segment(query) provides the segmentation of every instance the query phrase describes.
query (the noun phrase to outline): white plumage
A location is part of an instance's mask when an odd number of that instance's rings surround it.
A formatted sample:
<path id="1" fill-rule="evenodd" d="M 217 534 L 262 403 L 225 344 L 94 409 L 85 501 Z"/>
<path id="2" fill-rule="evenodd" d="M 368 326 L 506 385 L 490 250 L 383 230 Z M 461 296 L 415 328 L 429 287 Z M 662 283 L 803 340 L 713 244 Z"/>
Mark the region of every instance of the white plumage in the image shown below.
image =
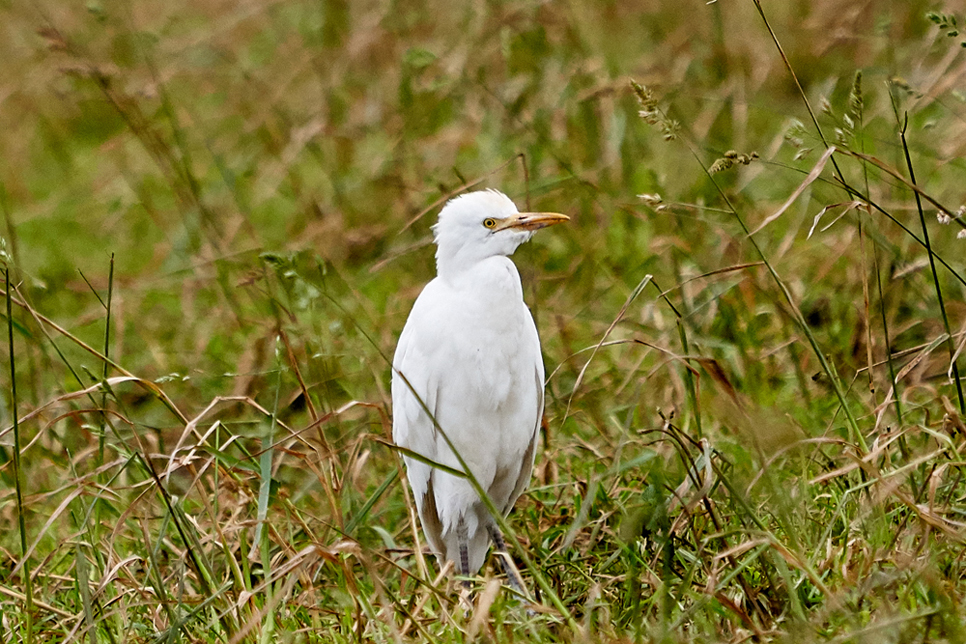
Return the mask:
<path id="1" fill-rule="evenodd" d="M 463 470 L 438 428 L 443 430 L 499 510 L 506 515 L 529 482 L 544 405 L 544 369 L 537 330 L 524 300 L 519 274 L 509 256 L 539 228 L 568 220 L 566 216 L 553 213 L 519 213 L 510 198 L 493 190 L 464 194 L 446 203 L 435 226 L 437 275 L 418 296 L 400 337 L 392 365 L 393 441 L 429 460 Z M 491 539 L 502 546 L 502 538 L 493 519 L 468 480 L 452 475 L 410 457 L 403 458 L 426 538 L 441 563 L 451 559 L 463 575 L 475 574 L 483 564 Z M 431 411 L 439 428 L 425 410 Z"/>

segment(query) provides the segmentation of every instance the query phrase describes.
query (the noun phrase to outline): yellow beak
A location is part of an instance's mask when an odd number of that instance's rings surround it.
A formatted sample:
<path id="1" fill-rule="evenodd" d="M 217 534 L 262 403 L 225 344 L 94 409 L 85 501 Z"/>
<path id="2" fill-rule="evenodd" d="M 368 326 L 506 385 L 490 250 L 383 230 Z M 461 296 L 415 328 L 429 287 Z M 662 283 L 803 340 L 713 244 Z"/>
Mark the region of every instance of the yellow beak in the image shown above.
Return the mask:
<path id="1" fill-rule="evenodd" d="M 545 212 L 547 213 L 518 213 L 499 221 L 497 225 L 493 230 L 494 232 L 507 229 L 517 229 L 531 231 L 557 224 L 569 221 L 569 217 L 562 214 Z"/>

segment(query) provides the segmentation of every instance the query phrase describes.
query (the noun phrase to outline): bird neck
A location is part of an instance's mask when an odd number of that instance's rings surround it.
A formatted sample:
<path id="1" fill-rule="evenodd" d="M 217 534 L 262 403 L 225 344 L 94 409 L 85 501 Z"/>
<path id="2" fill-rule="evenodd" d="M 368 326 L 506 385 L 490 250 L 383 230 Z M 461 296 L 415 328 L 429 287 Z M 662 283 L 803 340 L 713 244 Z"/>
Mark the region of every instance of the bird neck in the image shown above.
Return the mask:
<path id="1" fill-rule="evenodd" d="M 522 300 L 522 286 L 518 270 L 510 258 L 502 255 L 495 255 L 473 262 L 437 262 L 437 271 L 438 277 L 452 288 L 461 290 L 470 289 L 480 295 L 492 291 L 498 298 L 508 293 L 516 293 Z"/>
<path id="2" fill-rule="evenodd" d="M 472 246 L 465 245 L 454 248 L 450 244 L 446 249 L 438 248 L 436 254 L 436 261 L 437 275 L 447 280 L 454 280 L 459 278 L 462 274 L 475 271 L 478 265 L 492 258 L 492 256 L 476 255 Z"/>
<path id="3" fill-rule="evenodd" d="M 471 238 L 443 230 L 436 233 L 436 258 L 437 274 L 442 277 L 455 277 L 461 273 L 476 270 L 476 266 L 493 260 L 511 265 L 509 258 L 519 246 L 530 238 L 531 232 L 515 233 L 506 230 L 497 238 L 484 244 Z"/>

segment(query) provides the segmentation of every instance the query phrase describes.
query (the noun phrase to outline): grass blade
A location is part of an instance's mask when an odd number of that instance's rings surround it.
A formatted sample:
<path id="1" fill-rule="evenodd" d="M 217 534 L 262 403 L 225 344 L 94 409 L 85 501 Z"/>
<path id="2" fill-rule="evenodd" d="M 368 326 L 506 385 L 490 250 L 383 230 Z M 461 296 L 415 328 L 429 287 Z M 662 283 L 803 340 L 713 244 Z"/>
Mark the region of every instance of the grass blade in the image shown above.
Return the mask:
<path id="1" fill-rule="evenodd" d="M 24 477 L 21 460 L 21 444 L 18 409 L 18 398 L 16 386 L 16 367 L 14 345 L 10 277 L 10 270 L 8 265 L 5 269 L 6 312 L 8 332 L 8 343 L 11 385 L 11 399 L 14 437 L 13 458 L 19 533 L 21 549 L 21 576 L 23 580 L 26 600 L 24 608 L 24 639 L 27 644 L 31 644 L 33 640 L 33 590 L 29 562 L 27 558 L 28 551 L 23 499 L 24 493 Z"/>

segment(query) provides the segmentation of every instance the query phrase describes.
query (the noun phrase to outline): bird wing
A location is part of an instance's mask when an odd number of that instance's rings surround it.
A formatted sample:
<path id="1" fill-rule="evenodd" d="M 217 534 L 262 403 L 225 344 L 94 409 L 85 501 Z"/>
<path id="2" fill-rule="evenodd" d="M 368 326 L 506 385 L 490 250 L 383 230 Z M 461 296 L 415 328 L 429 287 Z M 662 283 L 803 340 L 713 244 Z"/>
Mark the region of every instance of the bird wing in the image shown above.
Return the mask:
<path id="1" fill-rule="evenodd" d="M 528 486 L 532 472 L 544 407 L 544 369 L 537 331 L 530 312 L 525 310 L 526 321 L 521 345 L 524 349 L 519 357 L 519 367 L 524 375 L 529 367 L 531 375 L 529 379 L 523 378 L 516 386 L 523 401 L 534 401 L 519 408 L 510 423 L 506 454 L 500 460 L 500 467 L 488 491 L 495 504 L 506 517 L 518 498 Z"/>
<path id="2" fill-rule="evenodd" d="M 539 431 L 543 416 L 544 406 L 544 368 L 541 359 L 537 365 L 534 373 L 538 399 L 536 421 L 529 443 L 521 461 L 521 465 L 512 490 L 502 509 L 504 516 L 508 514 L 519 497 L 528 486 L 534 463 Z"/>
<path id="3" fill-rule="evenodd" d="M 391 384 L 391 393 L 393 408 L 393 441 L 399 446 L 420 454 L 430 461 L 437 461 L 437 433 L 434 422 L 426 410 L 431 410 L 434 418 L 438 397 L 438 378 L 433 374 L 431 355 L 432 347 L 427 345 L 425 334 L 419 322 L 424 306 L 419 303 L 426 300 L 425 293 L 431 289 L 428 285 L 418 299 L 399 339 L 394 357 Z M 414 495 L 424 532 L 432 548 L 437 552 L 442 552 L 442 530 L 435 501 L 433 469 L 429 464 L 404 455 L 408 479 Z"/>

